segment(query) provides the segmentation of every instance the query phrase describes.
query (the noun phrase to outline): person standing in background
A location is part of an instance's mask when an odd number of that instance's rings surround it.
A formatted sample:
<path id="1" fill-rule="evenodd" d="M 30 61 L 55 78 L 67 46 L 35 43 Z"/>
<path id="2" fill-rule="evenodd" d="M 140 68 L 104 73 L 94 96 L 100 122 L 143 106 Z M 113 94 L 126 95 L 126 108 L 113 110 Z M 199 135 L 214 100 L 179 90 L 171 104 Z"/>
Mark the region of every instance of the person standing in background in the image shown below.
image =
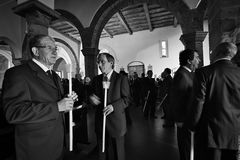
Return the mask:
<path id="1" fill-rule="evenodd" d="M 169 93 L 172 83 L 173 79 L 171 75 L 171 69 L 169 68 L 165 68 L 162 74 L 161 75 L 163 79 L 161 83 L 161 89 L 160 91 L 162 95 L 162 106 L 164 114 L 165 115 L 161 118 L 165 119 L 165 121 L 163 125 L 163 127 L 174 127 L 174 123 L 171 119 L 169 115 L 170 115 L 170 111 L 169 104 L 170 103 L 169 98 Z"/>
<path id="2" fill-rule="evenodd" d="M 16 156 L 17 160 L 60 160 L 63 158 L 64 140 L 64 118 L 63 113 L 72 109 L 75 100 L 77 100 L 77 96 L 75 92 L 64 98 L 63 91 L 61 84 L 60 77 L 50 68 L 55 64 L 57 56 L 57 50 L 54 39 L 46 35 L 36 35 L 31 39 L 29 44 L 33 59 L 19 66 L 14 67 L 7 70 L 4 77 L 2 99 L 3 97 L 3 108 L 7 121 L 15 126 L 15 140 Z"/>
<path id="3" fill-rule="evenodd" d="M 148 70 L 147 73 L 147 77 L 145 77 L 145 82 L 144 80 L 145 86 L 145 101 L 147 102 L 145 107 L 144 114 L 145 119 L 148 119 L 149 117 L 154 119 L 158 117 L 155 114 L 156 101 L 157 95 L 157 88 L 155 83 L 155 79 L 153 78 L 152 77 L 153 73 L 152 70 Z"/>
<path id="4" fill-rule="evenodd" d="M 181 51 L 179 55 L 179 60 L 180 66 L 174 75 L 172 85 L 170 91 L 170 105 L 169 107 L 172 112 L 171 111 L 172 116 L 171 116 L 177 126 L 177 135 L 178 147 L 180 156 L 180 160 L 189 160 L 190 158 L 190 154 L 191 134 L 190 132 L 183 124 L 186 118 L 188 110 L 188 107 L 192 99 L 193 81 L 193 72 L 197 68 L 200 61 L 198 53 L 194 50 L 190 49 L 186 49 L 182 51 Z"/>
<path id="5" fill-rule="evenodd" d="M 97 137 L 97 141 L 99 153 L 99 159 L 116 160 L 125 160 L 124 136 L 127 130 L 126 124 L 126 120 L 125 109 L 129 106 L 130 102 L 130 89 L 128 79 L 128 77 L 120 74 L 114 71 L 114 67 L 115 61 L 113 56 L 107 53 L 100 53 L 97 58 L 98 65 L 102 73 L 102 74 L 97 76 L 93 78 L 92 82 L 93 94 L 89 97 L 92 104 L 96 106 L 95 125 L 95 129 Z M 110 81 L 110 86 L 108 90 L 107 99 L 107 105 L 104 109 L 104 89 L 102 84 L 104 76 Z M 103 114 L 107 115 L 106 116 L 106 134 L 105 153 L 102 152 L 102 138 L 103 118 Z"/>
<path id="6" fill-rule="evenodd" d="M 237 54 L 237 48 L 235 44 L 227 42 L 222 42 L 213 50 L 212 57 L 213 63 L 207 66 L 200 68 L 195 71 L 193 101 L 191 104 L 189 114 L 185 122 L 186 127 L 195 132 L 195 140 L 196 146 L 195 158 L 201 160 L 235 160 L 240 158 L 236 156 L 239 148 L 240 132 L 240 92 L 240 68 L 231 62 L 231 59 Z"/>
<path id="7" fill-rule="evenodd" d="M 134 80 L 133 78 L 132 90 L 132 94 L 134 102 L 134 105 L 137 107 L 139 107 L 140 103 L 140 99 L 141 87 L 140 80 L 137 73 L 138 72 L 134 72 L 133 76 Z"/>

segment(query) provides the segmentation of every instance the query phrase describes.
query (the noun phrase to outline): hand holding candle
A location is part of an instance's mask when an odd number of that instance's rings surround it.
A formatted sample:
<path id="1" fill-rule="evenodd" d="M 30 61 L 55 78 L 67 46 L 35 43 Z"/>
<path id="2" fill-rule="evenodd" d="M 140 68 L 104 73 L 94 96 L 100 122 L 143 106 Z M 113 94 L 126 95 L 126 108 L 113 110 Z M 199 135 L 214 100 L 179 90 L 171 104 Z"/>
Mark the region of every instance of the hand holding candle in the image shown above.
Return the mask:
<path id="1" fill-rule="evenodd" d="M 105 152 L 105 136 L 106 132 L 105 134 L 106 126 L 106 117 L 107 115 L 105 114 L 109 112 L 106 112 L 107 108 L 107 90 L 108 90 L 110 86 L 110 82 L 107 76 L 105 74 L 103 77 L 103 82 L 102 82 L 104 90 L 104 103 L 103 118 L 103 127 L 102 142 L 102 152 Z"/>
<path id="2" fill-rule="evenodd" d="M 73 119 L 72 110 L 70 110 L 69 113 L 69 144 L 70 142 L 69 147 L 69 151 L 72 151 L 73 149 Z M 72 65 L 70 64 L 68 64 L 67 63 L 66 68 L 68 74 L 69 86 L 69 95 L 71 98 L 72 94 Z"/>

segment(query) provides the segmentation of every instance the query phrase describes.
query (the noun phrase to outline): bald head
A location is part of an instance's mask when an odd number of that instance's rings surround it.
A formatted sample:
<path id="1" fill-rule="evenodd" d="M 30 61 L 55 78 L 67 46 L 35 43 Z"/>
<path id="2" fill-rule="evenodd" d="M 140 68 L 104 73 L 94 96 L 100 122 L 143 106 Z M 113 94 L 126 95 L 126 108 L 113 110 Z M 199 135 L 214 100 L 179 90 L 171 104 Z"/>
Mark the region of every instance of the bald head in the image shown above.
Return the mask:
<path id="1" fill-rule="evenodd" d="M 213 51 L 212 56 L 212 60 L 215 61 L 222 58 L 225 58 L 230 60 L 236 55 L 237 51 L 237 46 L 235 44 L 228 42 L 222 42 L 224 43 L 220 43 Z"/>

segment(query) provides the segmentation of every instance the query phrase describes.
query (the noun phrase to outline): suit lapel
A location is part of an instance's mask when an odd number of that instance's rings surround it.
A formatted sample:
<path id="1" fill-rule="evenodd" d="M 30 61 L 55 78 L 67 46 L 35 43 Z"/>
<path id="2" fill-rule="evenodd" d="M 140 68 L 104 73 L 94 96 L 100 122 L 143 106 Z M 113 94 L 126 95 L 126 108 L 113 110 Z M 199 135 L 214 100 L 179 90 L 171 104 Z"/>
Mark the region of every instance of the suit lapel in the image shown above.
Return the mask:
<path id="1" fill-rule="evenodd" d="M 108 101 L 112 100 L 111 99 L 111 95 L 113 95 L 113 92 L 112 94 L 113 90 L 114 84 L 116 80 L 116 77 L 117 75 L 115 71 L 113 71 L 113 72 L 110 79 L 110 86 L 108 90 Z"/>
<path id="2" fill-rule="evenodd" d="M 60 96 L 61 98 L 61 95 L 64 95 L 64 90 L 61 83 L 60 78 L 56 72 L 54 71 L 52 71 L 53 78 L 56 84 L 56 86 L 58 90 L 60 93 L 59 97 Z"/>
<path id="3" fill-rule="evenodd" d="M 51 86 L 52 86 L 52 87 L 57 89 L 56 85 L 55 85 L 53 80 L 51 79 L 50 78 L 37 64 L 32 61 L 29 61 L 28 65 L 30 66 L 30 70 L 31 68 L 35 73 L 36 76 L 47 84 Z"/>

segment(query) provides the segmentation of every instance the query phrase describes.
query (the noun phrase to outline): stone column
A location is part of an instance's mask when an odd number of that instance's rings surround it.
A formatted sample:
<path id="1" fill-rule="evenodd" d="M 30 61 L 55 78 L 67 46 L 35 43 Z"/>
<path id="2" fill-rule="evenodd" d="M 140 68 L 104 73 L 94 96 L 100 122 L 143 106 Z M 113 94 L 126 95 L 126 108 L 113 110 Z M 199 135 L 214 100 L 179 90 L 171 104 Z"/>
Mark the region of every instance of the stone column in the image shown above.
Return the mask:
<path id="1" fill-rule="evenodd" d="M 82 52 L 85 58 L 85 75 L 91 78 L 92 78 L 97 75 L 98 71 L 97 64 L 97 55 L 99 52 L 99 50 L 95 48 L 84 48 L 83 47 Z"/>
<path id="2" fill-rule="evenodd" d="M 224 42 L 231 42 L 235 43 L 236 35 L 238 34 L 238 30 L 235 30 L 239 27 L 240 21 L 240 16 L 239 12 L 240 8 L 240 1 L 238 0 L 231 1 L 227 0 L 211 0 L 213 1 L 208 1 L 207 11 L 209 27 L 209 46 L 210 50 L 213 50 L 219 43 Z"/>
<path id="3" fill-rule="evenodd" d="M 14 8 L 13 9 L 14 12 L 19 15 L 25 18 L 27 23 L 26 26 L 26 32 L 25 37 L 23 42 L 22 51 L 22 60 L 25 61 L 31 58 L 32 57 L 29 48 L 29 41 L 33 36 L 37 34 L 41 34 L 48 35 L 48 28 L 50 24 L 51 21 L 56 19 L 60 17 L 60 14 L 42 3 L 38 1 L 27 1 L 25 2 L 20 4 Z"/>
<path id="4" fill-rule="evenodd" d="M 181 35 L 180 39 L 184 45 L 186 49 L 187 48 L 190 49 L 194 49 L 198 51 L 199 57 L 201 61 L 199 65 L 200 66 L 204 65 L 203 64 L 203 42 L 208 32 L 201 31 L 197 31 L 195 32 Z"/>

